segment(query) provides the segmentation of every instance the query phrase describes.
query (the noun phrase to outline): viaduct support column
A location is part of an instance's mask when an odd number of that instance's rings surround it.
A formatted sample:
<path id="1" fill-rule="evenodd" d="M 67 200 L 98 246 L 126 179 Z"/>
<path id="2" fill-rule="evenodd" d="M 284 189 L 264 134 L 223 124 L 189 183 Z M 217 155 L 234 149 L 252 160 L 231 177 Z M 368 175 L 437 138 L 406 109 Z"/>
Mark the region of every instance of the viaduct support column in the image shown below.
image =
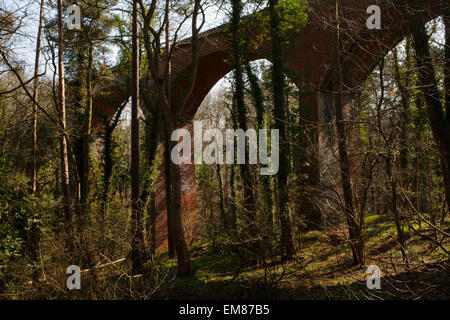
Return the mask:
<path id="1" fill-rule="evenodd" d="M 325 225 L 333 225 L 338 216 L 336 211 L 339 206 L 337 206 L 339 199 L 336 198 L 336 190 L 341 197 L 342 191 L 341 176 L 339 164 L 338 139 L 336 128 L 335 103 L 336 94 L 327 92 L 318 92 L 319 137 L 318 141 L 319 153 L 320 193 L 322 198 L 320 207 L 323 215 Z M 359 114 L 357 104 L 358 94 L 346 94 L 343 98 L 343 116 L 345 124 L 345 132 L 349 162 L 351 184 L 354 197 L 356 209 L 358 208 L 358 204 L 360 180 L 360 157 L 361 147 L 359 121 Z"/>
<path id="2" fill-rule="evenodd" d="M 312 230 L 321 228 L 322 222 L 320 207 L 319 187 L 320 187 L 319 157 L 318 138 L 318 125 L 317 102 L 316 94 L 308 90 L 300 93 L 299 100 L 299 109 L 297 127 L 295 130 L 295 138 L 297 142 L 293 154 L 293 165 L 296 178 L 297 196 L 295 200 L 297 215 L 301 218 L 304 223 L 306 230 Z"/>

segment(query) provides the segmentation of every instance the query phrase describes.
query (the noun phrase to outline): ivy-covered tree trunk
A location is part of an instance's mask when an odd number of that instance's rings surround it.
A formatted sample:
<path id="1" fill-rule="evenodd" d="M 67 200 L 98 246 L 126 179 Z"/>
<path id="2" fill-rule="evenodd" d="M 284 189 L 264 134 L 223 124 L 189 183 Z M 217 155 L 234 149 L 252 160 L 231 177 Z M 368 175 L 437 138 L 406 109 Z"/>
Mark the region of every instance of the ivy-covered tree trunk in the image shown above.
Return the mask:
<path id="1" fill-rule="evenodd" d="M 141 202 L 146 203 L 147 213 L 145 224 L 147 232 L 147 247 L 149 255 L 154 255 L 156 252 L 156 228 L 155 224 L 156 220 L 156 189 L 152 184 L 154 178 L 147 175 L 144 180 L 143 191 L 141 195 Z M 151 119 L 147 119 L 145 122 L 145 168 L 153 174 L 159 141 L 160 136 L 159 131 L 161 130 L 160 123 L 160 118 L 153 107 L 152 112 Z"/>
<path id="2" fill-rule="evenodd" d="M 164 154 L 165 181 L 166 195 L 167 224 L 168 231 L 167 235 L 168 239 L 168 250 L 169 258 L 173 259 L 176 253 L 175 249 L 173 220 L 170 208 L 170 204 L 172 203 L 172 198 L 173 196 L 171 192 L 171 168 L 170 164 L 171 162 L 170 149 L 171 151 L 170 144 L 170 139 L 167 132 L 165 135 Z"/>
<path id="3" fill-rule="evenodd" d="M 245 103 L 245 94 L 243 72 L 243 66 L 241 38 L 241 26 L 242 2 L 239 0 L 232 0 L 232 10 L 231 33 L 232 41 L 231 45 L 232 49 L 232 58 L 234 70 L 235 91 L 237 114 L 238 112 L 238 122 L 240 129 L 246 132 L 248 128 L 247 121 L 247 113 Z M 252 182 L 251 173 L 247 164 L 242 164 L 239 166 L 241 178 L 243 182 L 244 195 L 243 214 L 243 221 L 246 226 L 246 230 L 251 238 L 257 234 L 255 221 L 256 213 L 255 199 Z M 246 159 L 248 159 L 248 148 L 246 143 Z"/>
<path id="4" fill-rule="evenodd" d="M 118 124 L 123 111 L 128 101 L 127 99 L 118 109 L 112 122 L 111 123 L 107 117 L 103 119 L 103 125 L 104 129 L 103 136 L 103 177 L 102 179 L 103 187 L 101 195 L 101 218 L 100 216 L 101 227 L 104 228 L 103 222 L 105 221 L 107 210 L 107 205 L 110 189 L 110 183 L 113 170 L 113 135 L 114 131 Z"/>
<path id="5" fill-rule="evenodd" d="M 236 188 L 236 173 L 237 167 L 232 163 L 230 170 L 231 170 L 230 177 L 230 201 L 229 207 L 231 218 L 231 224 L 233 232 L 236 233 L 237 231 L 237 221 Z M 231 115 L 233 126 L 233 130 L 237 130 L 238 126 L 237 122 L 236 99 L 233 94 L 231 110 Z M 236 147 L 234 147 L 233 153 L 233 157 L 236 158 Z"/>
<path id="6" fill-rule="evenodd" d="M 293 229 L 289 209 L 288 178 L 290 170 L 289 151 L 289 147 L 287 139 L 287 131 L 286 127 L 287 111 L 285 96 L 285 77 L 283 71 L 282 46 L 282 38 L 280 27 L 280 18 L 277 10 L 278 0 L 269 0 L 270 27 L 270 31 L 272 47 L 272 79 L 273 101 L 273 107 L 274 127 L 279 130 L 280 137 L 279 154 L 278 189 L 278 203 L 281 234 L 281 256 L 283 260 L 291 259 L 295 251 Z"/>
<path id="7" fill-rule="evenodd" d="M 88 50 L 88 62 L 86 74 L 86 105 L 83 117 L 82 148 L 82 171 L 80 177 L 80 212 L 82 216 L 80 217 L 81 227 L 83 226 L 86 220 L 89 192 L 89 183 L 90 161 L 89 157 L 90 147 L 90 142 L 93 106 L 92 81 L 93 52 L 92 43 L 90 44 Z"/>
<path id="8" fill-rule="evenodd" d="M 250 44 L 246 43 L 244 50 L 244 62 L 245 68 L 250 84 L 251 93 L 256 112 L 256 129 L 260 130 L 265 128 L 264 123 L 265 114 L 264 99 L 262 91 L 260 86 L 258 77 L 256 76 L 251 67 L 248 57 L 248 53 L 247 46 Z M 273 202 L 270 184 L 270 176 L 261 176 L 262 202 L 264 206 L 261 211 L 263 216 L 264 229 L 264 234 L 271 238 L 273 234 Z"/>
<path id="9" fill-rule="evenodd" d="M 109 191 L 109 185 L 111 178 L 113 166 L 112 153 L 112 141 L 113 127 L 109 126 L 105 126 L 105 130 L 103 138 L 103 159 L 104 163 L 103 170 L 103 188 L 101 198 L 101 215 L 100 220 L 103 222 L 106 216 Z"/>
<path id="10" fill-rule="evenodd" d="M 144 258 L 143 250 L 144 248 L 142 210 L 140 200 L 140 176 L 139 172 L 140 168 L 139 131 L 139 121 L 138 117 L 139 99 L 139 61 L 138 14 L 137 3 L 135 0 L 133 3 L 132 30 L 132 90 L 131 94 L 132 98 L 131 119 L 131 206 L 132 208 L 130 226 L 131 224 L 131 248 L 130 257 L 132 268 L 132 272 L 139 272 L 142 267 Z"/>
<path id="11" fill-rule="evenodd" d="M 225 202 L 224 191 L 222 175 L 221 168 L 220 164 L 217 163 L 215 166 L 217 178 L 218 179 L 219 195 L 219 204 L 221 215 L 222 222 L 224 230 L 228 230 L 229 220 L 226 213 L 225 206 Z"/>

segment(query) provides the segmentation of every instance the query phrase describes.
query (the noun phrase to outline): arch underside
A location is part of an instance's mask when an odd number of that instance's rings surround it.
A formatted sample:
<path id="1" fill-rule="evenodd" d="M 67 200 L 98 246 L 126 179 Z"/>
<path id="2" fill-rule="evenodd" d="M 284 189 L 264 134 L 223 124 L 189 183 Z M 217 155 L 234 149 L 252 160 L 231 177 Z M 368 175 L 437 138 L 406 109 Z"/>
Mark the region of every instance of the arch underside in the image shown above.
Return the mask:
<path id="1" fill-rule="evenodd" d="M 346 0 L 340 2 L 343 9 L 343 20 L 352 22 L 342 26 L 342 41 L 344 48 L 342 65 L 344 86 L 348 92 L 357 92 L 364 81 L 378 64 L 380 60 L 410 33 L 409 23 L 405 12 L 388 1 L 377 1 L 382 9 L 382 30 L 368 30 L 366 26 L 367 13 L 366 8 L 373 4 L 374 0 Z M 324 23 L 325 15 L 329 20 L 329 13 L 334 7 L 334 1 L 320 1 L 319 5 L 313 6 L 309 15 L 310 19 L 307 25 L 298 33 L 294 35 L 290 45 L 284 52 L 284 59 L 286 72 L 293 82 L 301 89 L 309 91 L 311 96 L 305 98 L 309 103 L 317 104 L 317 91 L 326 90 L 332 90 L 336 74 L 335 69 L 336 37 L 334 28 L 329 26 L 330 22 Z M 229 58 L 229 45 L 225 38 L 224 30 L 219 27 L 217 33 L 213 33 L 201 40 L 197 76 L 193 92 L 189 99 L 184 111 L 182 123 L 187 123 L 191 121 L 200 105 L 208 93 L 216 83 L 232 70 L 232 65 L 225 61 Z M 190 55 L 186 46 L 182 48 L 183 58 L 177 73 L 181 75 L 174 81 L 173 88 L 174 97 L 181 97 L 187 88 L 187 82 L 182 78 L 189 70 Z M 424 23 L 432 20 L 442 14 L 443 6 L 440 0 L 422 1 L 421 19 Z M 262 59 L 271 60 L 270 42 L 266 41 L 259 44 L 259 49 L 255 50 L 251 44 L 248 49 L 250 61 Z M 252 33 L 259 28 L 253 28 L 249 34 L 250 43 L 257 38 L 258 34 Z"/>
<path id="2" fill-rule="evenodd" d="M 348 92 L 355 92 L 373 70 L 382 58 L 410 33 L 408 22 L 405 12 L 392 4 L 392 0 L 383 0 L 375 1 L 382 8 L 382 30 L 368 30 L 365 25 L 367 17 L 366 8 L 373 4 L 374 0 L 340 0 L 343 20 L 352 22 L 342 26 L 342 40 L 344 47 L 342 68 L 344 85 Z M 310 97 L 306 96 L 307 103 L 317 105 L 317 91 L 333 90 L 335 75 L 336 32 L 330 19 L 335 6 L 335 0 L 309 0 L 309 23 L 301 30 L 290 37 L 290 46 L 284 51 L 285 70 L 289 77 L 299 88 L 310 92 Z M 190 122 L 204 99 L 213 86 L 232 70 L 232 66 L 228 61 L 230 48 L 225 25 L 202 33 L 199 37 L 198 47 L 199 47 L 197 75 L 194 88 L 185 107 L 180 124 L 182 125 Z M 186 76 L 190 72 L 191 52 L 190 44 L 186 41 L 173 51 L 172 68 L 175 76 L 172 86 L 174 110 L 179 104 L 188 87 Z M 113 114 L 119 105 L 128 98 L 129 92 L 125 85 L 109 84 L 109 88 L 105 88 L 102 95 L 96 98 L 95 106 L 99 114 Z M 424 22 L 431 21 L 441 14 L 444 7 L 439 0 L 421 0 L 423 9 L 421 16 Z M 248 47 L 250 61 L 262 59 L 271 60 L 270 41 L 259 42 L 258 50 L 251 45 Z M 257 41 L 259 27 L 253 26 L 249 33 L 250 43 Z"/>

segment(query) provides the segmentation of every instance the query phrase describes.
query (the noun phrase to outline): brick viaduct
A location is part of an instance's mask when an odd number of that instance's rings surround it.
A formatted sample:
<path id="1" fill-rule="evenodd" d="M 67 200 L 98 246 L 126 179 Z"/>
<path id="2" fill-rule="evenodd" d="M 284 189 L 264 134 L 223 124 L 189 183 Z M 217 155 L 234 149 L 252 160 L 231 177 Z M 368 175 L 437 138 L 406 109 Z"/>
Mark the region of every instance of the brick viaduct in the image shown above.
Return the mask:
<path id="1" fill-rule="evenodd" d="M 400 4 L 404 0 L 339 0 L 341 22 L 342 58 L 342 77 L 344 88 L 344 116 L 351 121 L 352 115 L 352 105 L 361 85 L 383 57 L 410 33 L 410 26 L 404 9 Z M 325 114 L 333 112 L 333 95 L 335 84 L 336 69 L 335 65 L 336 49 L 335 6 L 335 0 L 308 0 L 308 24 L 298 32 L 293 32 L 289 46 L 284 49 L 285 66 L 291 81 L 303 92 L 301 104 L 303 112 L 301 122 L 312 125 L 327 122 Z M 199 38 L 199 56 L 198 71 L 194 89 L 185 108 L 180 126 L 190 123 L 203 100 L 213 86 L 233 69 L 225 60 L 229 57 L 230 45 L 227 39 L 226 26 L 221 26 L 202 33 Z M 190 41 L 184 41 L 175 49 L 172 61 L 173 76 L 172 95 L 174 107 L 187 85 L 184 75 L 189 71 L 191 59 Z M 183 221 L 195 225 L 195 188 L 195 177 L 194 166 L 185 165 L 182 169 L 183 179 Z M 108 84 L 109 97 L 96 98 L 95 107 L 103 113 L 113 114 L 120 102 L 128 99 L 128 93 L 118 79 L 114 84 Z M 163 181 L 161 181 L 157 198 L 158 215 L 157 222 L 157 230 L 162 230 L 157 237 L 159 244 L 164 247 L 166 233 L 165 192 Z M 431 21 L 443 13 L 443 0 L 422 0 L 420 5 L 421 9 L 417 15 L 425 22 Z M 381 30 L 370 30 L 365 26 L 368 17 L 367 8 L 375 4 L 381 8 Z M 266 59 L 271 61 L 270 42 L 262 42 L 257 49 L 250 44 L 248 51 L 250 60 Z M 318 133 L 311 149 L 315 154 L 319 165 L 323 153 L 330 152 L 324 149 L 324 143 Z M 317 172 L 309 172 L 312 183 L 318 183 L 313 177 L 323 175 L 318 166 L 313 166 Z M 258 28 L 254 24 L 249 33 L 250 42 L 256 39 Z M 306 210 L 310 210 L 311 204 L 306 203 Z M 357 172 L 357 164 L 352 170 Z"/>

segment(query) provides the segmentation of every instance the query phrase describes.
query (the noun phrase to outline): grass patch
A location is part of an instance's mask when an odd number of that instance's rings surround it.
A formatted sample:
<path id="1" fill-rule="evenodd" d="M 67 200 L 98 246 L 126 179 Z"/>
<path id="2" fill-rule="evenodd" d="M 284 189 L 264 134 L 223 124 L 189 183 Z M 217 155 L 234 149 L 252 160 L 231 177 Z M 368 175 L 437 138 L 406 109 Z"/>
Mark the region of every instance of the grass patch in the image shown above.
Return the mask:
<path id="1" fill-rule="evenodd" d="M 366 226 L 370 226 L 377 225 L 383 223 L 389 222 L 392 218 L 389 214 L 384 214 L 380 215 L 374 214 L 373 215 L 369 215 L 364 218 L 364 223 L 365 221 Z"/>

